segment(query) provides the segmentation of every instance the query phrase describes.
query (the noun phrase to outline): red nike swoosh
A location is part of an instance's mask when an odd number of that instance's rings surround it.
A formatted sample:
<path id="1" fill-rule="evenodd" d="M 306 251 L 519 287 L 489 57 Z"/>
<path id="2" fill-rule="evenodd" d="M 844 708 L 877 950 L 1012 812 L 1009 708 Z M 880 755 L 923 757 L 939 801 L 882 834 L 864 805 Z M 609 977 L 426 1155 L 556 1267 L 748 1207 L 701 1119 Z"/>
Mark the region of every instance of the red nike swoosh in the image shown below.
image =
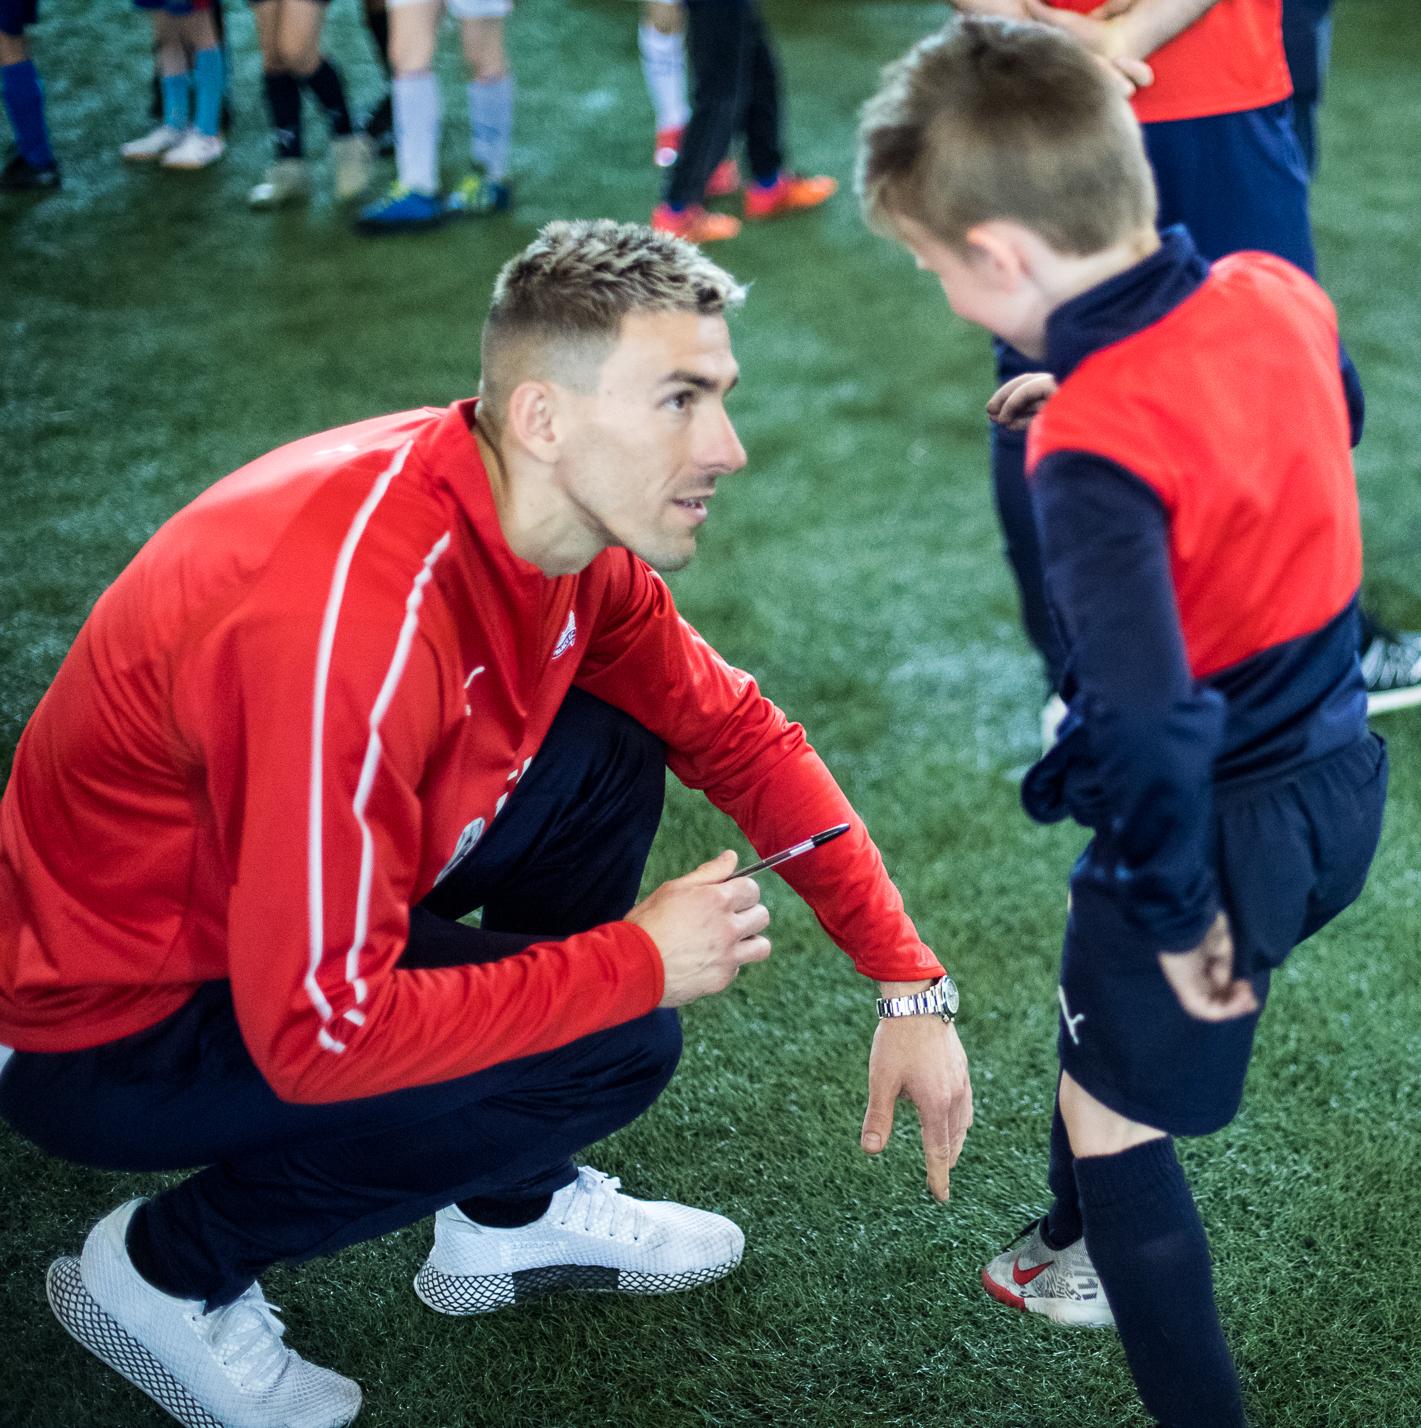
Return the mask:
<path id="1" fill-rule="evenodd" d="M 1028 1285 L 1055 1262 L 1049 1260 L 1024 1271 L 1020 1266 L 1019 1261 L 1014 1262 L 1012 1268 L 1012 1277 L 1017 1286 L 1024 1287 Z"/>

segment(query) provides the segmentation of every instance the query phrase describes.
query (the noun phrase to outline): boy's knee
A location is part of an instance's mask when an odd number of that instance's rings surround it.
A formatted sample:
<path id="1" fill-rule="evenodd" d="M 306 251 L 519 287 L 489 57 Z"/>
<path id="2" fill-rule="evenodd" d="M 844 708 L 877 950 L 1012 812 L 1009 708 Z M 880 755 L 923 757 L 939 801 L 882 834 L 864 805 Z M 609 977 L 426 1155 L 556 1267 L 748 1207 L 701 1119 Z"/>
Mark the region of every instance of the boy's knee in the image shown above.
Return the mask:
<path id="1" fill-rule="evenodd" d="M 1062 1073 L 1059 1101 L 1062 1118 L 1065 1123 L 1073 1155 L 1079 1158 L 1115 1155 L 1151 1140 L 1165 1137 L 1165 1132 L 1132 1120 L 1111 1109 L 1095 1098 L 1068 1074 Z"/>

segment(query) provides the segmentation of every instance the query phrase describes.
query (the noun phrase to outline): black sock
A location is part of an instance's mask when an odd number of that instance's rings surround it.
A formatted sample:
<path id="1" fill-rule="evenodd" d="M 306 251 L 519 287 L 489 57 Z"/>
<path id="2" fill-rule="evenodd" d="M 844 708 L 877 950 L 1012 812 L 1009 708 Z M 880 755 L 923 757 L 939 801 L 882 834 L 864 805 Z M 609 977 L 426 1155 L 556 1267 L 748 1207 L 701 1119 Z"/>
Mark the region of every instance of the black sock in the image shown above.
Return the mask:
<path id="1" fill-rule="evenodd" d="M 343 86 L 339 73 L 326 58 L 322 57 L 320 64 L 312 73 L 304 77 L 303 83 L 325 112 L 333 135 L 337 137 L 349 136 L 353 132 L 353 128 Z"/>
<path id="2" fill-rule="evenodd" d="M 391 133 L 393 128 L 392 96 L 387 92 L 366 118 L 362 127 L 371 139 L 378 140 Z"/>
<path id="3" fill-rule="evenodd" d="M 388 14 L 384 9 L 374 10 L 365 7 L 364 16 L 366 25 L 377 52 L 379 61 L 387 76 L 391 75 L 391 67 L 388 54 L 389 48 L 389 29 Z"/>
<path id="4" fill-rule="evenodd" d="M 1083 1227 L 1074 1170 L 1075 1163 L 1058 1101 L 1053 1114 L 1048 1171 L 1048 1185 L 1054 1199 L 1042 1227 L 1043 1238 L 1050 1248 L 1060 1251 L 1081 1238 Z"/>
<path id="5" fill-rule="evenodd" d="M 284 71 L 272 72 L 264 73 L 264 87 L 273 133 L 276 156 L 280 159 L 301 157 L 303 152 L 301 125 L 301 100 L 299 83 L 294 75 Z"/>
<path id="6" fill-rule="evenodd" d="M 130 1262 L 143 1280 L 163 1293 L 183 1299 L 199 1299 L 204 1297 L 179 1283 L 152 1240 L 146 1213 L 148 1207 L 146 1203 L 137 1207 L 129 1222 L 125 1237 L 125 1243 Z"/>
<path id="7" fill-rule="evenodd" d="M 489 1228 L 516 1228 L 532 1223 L 547 1212 L 552 1198 L 549 1194 L 525 1200 L 500 1199 L 469 1197 L 456 1202 L 458 1209 L 471 1220 Z"/>
<path id="8" fill-rule="evenodd" d="M 1084 1220 L 1086 1246 L 1111 1307 L 1134 1380 L 1146 1409 L 1166 1428 L 1245 1428 L 1240 1386 L 1214 1304 L 1209 1249 L 1204 1229 L 1169 1138 L 1159 1138 L 1114 1155 L 1076 1158 L 1074 1169 Z"/>

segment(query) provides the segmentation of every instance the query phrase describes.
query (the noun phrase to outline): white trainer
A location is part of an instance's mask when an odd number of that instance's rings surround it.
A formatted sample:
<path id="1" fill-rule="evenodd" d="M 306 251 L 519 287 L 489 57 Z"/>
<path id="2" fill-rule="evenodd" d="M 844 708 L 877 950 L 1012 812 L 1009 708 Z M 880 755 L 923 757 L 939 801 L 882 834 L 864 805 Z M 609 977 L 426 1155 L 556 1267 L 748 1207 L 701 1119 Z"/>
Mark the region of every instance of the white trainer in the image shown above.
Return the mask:
<path id="1" fill-rule="evenodd" d="M 331 150 L 334 172 L 334 197 L 341 202 L 350 202 L 362 196 L 369 187 L 372 177 L 374 158 L 374 145 L 365 133 L 356 132 L 349 135 L 331 139 Z"/>
<path id="2" fill-rule="evenodd" d="M 255 1283 L 231 1305 L 206 1313 L 202 1301 L 169 1297 L 142 1279 L 129 1258 L 124 1237 L 133 1212 L 143 1201 L 135 1199 L 119 1207 L 93 1227 L 80 1258 L 64 1257 L 50 1265 L 46 1285 L 50 1307 L 71 1336 L 189 1428 L 341 1428 L 357 1416 L 362 1392 L 352 1380 L 307 1362 L 282 1344 L 283 1326 Z"/>
<path id="3" fill-rule="evenodd" d="M 740 1228 L 724 1216 L 675 1203 L 640 1201 L 620 1192 L 620 1180 L 584 1166 L 573 1183 L 555 1193 L 546 1214 L 529 1225 L 510 1229 L 479 1226 L 451 1205 L 435 1214 L 435 1246 L 413 1282 L 416 1294 L 431 1310 L 454 1315 L 486 1313 L 555 1292 L 569 1290 L 661 1295 L 717 1281 L 739 1265 L 745 1240 Z"/>
<path id="4" fill-rule="evenodd" d="M 225 142 L 219 135 L 207 135 L 195 130 L 189 130 L 178 143 L 164 153 L 159 163 L 165 168 L 179 170 L 199 170 L 210 166 L 222 158 L 226 147 Z"/>
<path id="5" fill-rule="evenodd" d="M 1041 1234 L 1045 1219 L 1034 1222 L 982 1270 L 982 1283 L 992 1297 L 1019 1310 L 1041 1314 L 1056 1323 L 1080 1327 L 1111 1327 L 1116 1323 L 1082 1237 L 1061 1251 L 1052 1249 Z"/>
<path id="6" fill-rule="evenodd" d="M 183 130 L 165 124 L 160 125 L 144 135 L 121 145 L 120 152 L 123 159 L 132 162 L 146 162 L 158 159 L 179 144 L 186 135 Z"/>
<path id="7" fill-rule="evenodd" d="M 252 187 L 248 195 L 248 205 L 255 209 L 267 210 L 277 208 L 306 197 L 309 191 L 309 178 L 305 160 L 301 158 L 281 158 L 274 160 L 262 180 Z"/>

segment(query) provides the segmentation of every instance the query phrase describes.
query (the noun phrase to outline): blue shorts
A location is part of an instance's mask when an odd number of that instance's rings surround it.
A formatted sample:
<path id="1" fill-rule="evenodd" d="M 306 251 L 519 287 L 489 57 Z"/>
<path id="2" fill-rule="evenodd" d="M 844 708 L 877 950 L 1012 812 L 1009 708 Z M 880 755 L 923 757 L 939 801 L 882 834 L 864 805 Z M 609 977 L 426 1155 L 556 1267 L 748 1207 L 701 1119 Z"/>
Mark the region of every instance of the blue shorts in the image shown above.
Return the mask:
<path id="1" fill-rule="evenodd" d="M 1291 102 L 1286 100 L 1263 108 L 1203 118 L 1150 123 L 1143 126 L 1145 145 L 1159 193 L 1159 227 L 1182 224 L 1188 228 L 1202 254 L 1212 261 L 1233 252 L 1254 250 L 1272 253 L 1315 275 L 1316 265 L 1308 208 L 1309 177 L 1301 145 L 1292 123 Z"/>
<path id="2" fill-rule="evenodd" d="M 1126 907 L 1089 868 L 1092 859 L 1110 858 L 1108 843 L 1100 835 L 1086 848 L 1071 879 L 1072 900 L 1062 959 L 1059 1051 L 1062 1068 L 1098 1100 L 1125 1117 L 1178 1135 L 1204 1135 L 1231 1122 L 1240 1104 L 1255 1030 L 1274 969 L 1300 944 L 1354 901 L 1363 887 L 1380 835 L 1387 780 L 1385 744 L 1370 732 L 1358 742 L 1287 774 L 1218 788 L 1214 799 L 1218 882 L 1233 931 L 1237 974 L 1251 978 L 1260 1013 L 1226 1022 L 1202 1022 L 1184 1012 L 1158 965 L 1157 951 L 1127 917 Z"/>
<path id="3" fill-rule="evenodd" d="M 22 35 L 26 27 L 35 24 L 38 18 L 38 0 L 0 0 L 0 33 L 16 38 Z"/>

